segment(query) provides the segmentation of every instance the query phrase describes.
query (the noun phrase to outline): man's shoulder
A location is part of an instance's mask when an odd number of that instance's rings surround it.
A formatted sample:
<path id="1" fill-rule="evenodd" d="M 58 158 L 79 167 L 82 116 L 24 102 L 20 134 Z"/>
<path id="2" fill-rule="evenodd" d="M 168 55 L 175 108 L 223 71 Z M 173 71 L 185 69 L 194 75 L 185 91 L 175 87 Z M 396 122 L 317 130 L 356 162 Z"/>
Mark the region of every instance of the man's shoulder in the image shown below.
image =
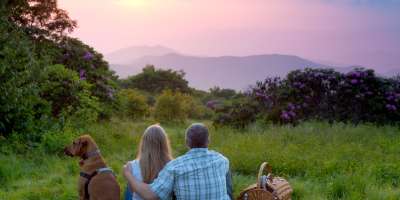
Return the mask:
<path id="1" fill-rule="evenodd" d="M 198 158 L 191 154 L 186 153 L 176 158 L 168 163 L 167 166 L 170 169 L 178 168 L 178 167 L 186 165 L 189 162 L 197 161 L 200 159 L 206 159 L 215 160 L 213 161 L 219 160 L 222 162 L 223 162 L 229 163 L 229 160 L 222 154 L 216 151 L 212 150 L 208 150 L 207 153 L 208 156 L 204 157 L 205 156 L 202 156 Z"/>
<path id="2" fill-rule="evenodd" d="M 229 161 L 223 154 L 213 150 L 209 150 L 209 154 L 216 158 L 223 160 L 229 163 Z"/>
<path id="3" fill-rule="evenodd" d="M 187 154 L 182 154 L 184 155 L 179 156 L 167 163 L 166 168 L 171 169 L 173 169 L 180 166 L 180 165 L 184 165 L 187 161 L 191 160 L 191 157 Z"/>

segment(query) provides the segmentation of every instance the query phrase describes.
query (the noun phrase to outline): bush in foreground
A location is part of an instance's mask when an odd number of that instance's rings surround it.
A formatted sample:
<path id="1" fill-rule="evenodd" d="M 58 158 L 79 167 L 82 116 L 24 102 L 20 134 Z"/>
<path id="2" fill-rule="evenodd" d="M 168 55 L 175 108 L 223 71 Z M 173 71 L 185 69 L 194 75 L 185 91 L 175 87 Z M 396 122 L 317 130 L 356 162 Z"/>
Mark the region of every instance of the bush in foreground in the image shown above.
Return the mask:
<path id="1" fill-rule="evenodd" d="M 147 98 L 138 91 L 137 90 L 129 89 L 122 89 L 117 93 L 118 105 L 118 110 L 125 116 L 132 119 L 144 119 L 142 118 L 149 114 L 149 107 L 147 104 Z"/>
<path id="2" fill-rule="evenodd" d="M 314 69 L 296 70 L 289 73 L 285 79 L 273 78 L 268 78 L 262 82 L 258 82 L 251 92 L 254 99 L 260 103 L 260 109 L 269 120 L 276 123 L 298 123 L 298 122 L 312 119 L 325 120 L 332 122 L 348 122 L 357 123 L 370 122 L 380 124 L 398 124 L 400 121 L 400 93 L 399 80 L 395 79 L 389 79 L 376 76 L 373 70 L 367 70 L 360 68 L 344 74 L 327 69 Z"/>
<path id="3" fill-rule="evenodd" d="M 184 104 L 186 103 L 185 98 L 183 94 L 179 92 L 175 92 L 175 93 L 170 90 L 166 90 L 162 92 L 162 93 L 157 99 L 157 100 L 154 111 L 154 115 L 155 119 L 165 122 L 182 122 L 186 120 L 188 116 L 187 109 L 189 108 Z"/>

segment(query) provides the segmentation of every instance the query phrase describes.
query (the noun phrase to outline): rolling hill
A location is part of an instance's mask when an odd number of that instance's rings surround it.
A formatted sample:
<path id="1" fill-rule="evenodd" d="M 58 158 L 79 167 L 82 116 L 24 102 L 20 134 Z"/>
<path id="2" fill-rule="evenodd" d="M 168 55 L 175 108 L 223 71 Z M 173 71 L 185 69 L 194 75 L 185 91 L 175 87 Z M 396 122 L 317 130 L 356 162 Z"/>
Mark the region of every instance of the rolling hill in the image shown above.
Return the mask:
<path id="1" fill-rule="evenodd" d="M 143 67 L 150 64 L 158 68 L 178 70 L 182 70 L 186 72 L 185 78 L 189 81 L 190 86 L 198 89 L 207 90 L 212 87 L 217 86 L 224 88 L 230 88 L 238 90 L 243 90 L 254 84 L 258 81 L 263 80 L 267 77 L 276 76 L 285 76 L 288 72 L 298 69 L 303 69 L 307 67 L 316 68 L 326 68 L 331 67 L 340 72 L 345 73 L 355 68 L 358 65 L 336 65 L 331 62 L 321 61 L 313 61 L 296 56 L 290 55 L 270 54 L 243 56 L 221 56 L 217 57 L 203 56 L 193 56 L 179 53 L 175 50 L 164 46 L 156 45 L 158 46 L 133 46 L 118 50 L 105 56 L 106 60 L 110 63 L 111 67 L 121 78 L 140 73 Z M 392 76 L 400 73 L 399 69 L 395 69 L 389 71 L 379 70 L 376 73 L 384 76 Z"/>
<path id="2" fill-rule="evenodd" d="M 231 88 L 241 90 L 245 89 L 250 85 L 255 84 L 257 80 L 262 80 L 269 76 L 284 76 L 290 71 L 297 69 L 302 69 L 308 67 L 328 67 L 296 56 L 272 54 L 270 55 L 256 55 L 239 57 L 235 56 L 208 57 L 192 56 L 184 55 L 176 53 L 169 53 L 164 55 L 153 55 L 140 57 L 132 56 L 131 62 L 113 64 L 113 62 L 110 62 L 113 70 L 122 78 L 135 74 L 140 72 L 143 67 L 148 64 L 154 65 L 158 68 L 181 70 L 186 72 L 186 78 L 189 82 L 190 86 L 200 89 L 207 90 L 214 86 L 219 86 L 225 88 Z"/>

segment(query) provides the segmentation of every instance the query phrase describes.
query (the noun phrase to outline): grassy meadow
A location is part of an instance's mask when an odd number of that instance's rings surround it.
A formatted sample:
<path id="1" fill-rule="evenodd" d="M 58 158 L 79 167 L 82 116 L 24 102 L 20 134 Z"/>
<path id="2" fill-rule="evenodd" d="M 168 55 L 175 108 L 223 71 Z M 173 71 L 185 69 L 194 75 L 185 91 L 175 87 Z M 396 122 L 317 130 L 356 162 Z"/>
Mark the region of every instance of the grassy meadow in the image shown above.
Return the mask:
<path id="1" fill-rule="evenodd" d="M 341 124 L 330 125 L 322 122 L 307 122 L 295 127 L 255 124 L 244 130 L 238 130 L 227 128 L 211 128 L 211 148 L 222 153 L 229 158 L 233 174 L 235 197 L 239 194 L 240 190 L 255 182 L 259 164 L 264 161 L 271 163 L 276 174 L 287 178 L 294 188 L 293 199 L 400 199 L 400 136 L 398 128 L 388 126 L 380 127 L 369 125 L 360 125 L 356 126 Z M 66 157 L 61 153 L 50 153 L 45 151 L 50 147 L 40 146 L 31 150 L 26 150 L 22 153 L 18 152 L 18 142 L 12 143 L 8 140 L 0 140 L 1 147 L 0 162 L 0 200 L 29 200 L 44 199 L 73 200 L 77 199 L 77 181 L 79 174 L 78 159 Z M 107 163 L 116 173 L 122 188 L 126 185 L 120 170 L 126 161 L 134 159 L 138 143 L 145 128 L 152 123 L 151 121 L 135 122 L 114 119 L 110 122 L 99 123 L 90 125 L 79 133 L 89 132 L 97 142 Z M 178 156 L 187 151 L 184 142 L 184 132 L 189 123 L 179 125 L 175 124 L 161 124 L 168 132 L 174 152 L 174 156 Z M 70 139 L 64 138 L 64 142 Z M 54 145 L 50 142 L 46 145 Z M 74 133 L 67 137 L 78 134 Z M 210 122 L 206 122 L 212 127 Z"/>

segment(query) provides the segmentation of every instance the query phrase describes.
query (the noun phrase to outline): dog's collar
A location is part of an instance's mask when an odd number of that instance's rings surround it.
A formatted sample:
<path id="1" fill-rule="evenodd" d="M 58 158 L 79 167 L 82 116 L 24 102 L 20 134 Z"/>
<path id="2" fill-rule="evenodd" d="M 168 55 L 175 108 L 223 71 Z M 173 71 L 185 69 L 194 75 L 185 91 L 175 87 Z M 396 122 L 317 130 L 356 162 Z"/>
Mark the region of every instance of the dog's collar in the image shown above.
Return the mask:
<path id="1" fill-rule="evenodd" d="M 91 157 L 98 155 L 100 155 L 100 150 L 98 149 L 95 150 L 90 152 L 88 152 L 82 155 L 82 160 L 85 160 Z"/>

